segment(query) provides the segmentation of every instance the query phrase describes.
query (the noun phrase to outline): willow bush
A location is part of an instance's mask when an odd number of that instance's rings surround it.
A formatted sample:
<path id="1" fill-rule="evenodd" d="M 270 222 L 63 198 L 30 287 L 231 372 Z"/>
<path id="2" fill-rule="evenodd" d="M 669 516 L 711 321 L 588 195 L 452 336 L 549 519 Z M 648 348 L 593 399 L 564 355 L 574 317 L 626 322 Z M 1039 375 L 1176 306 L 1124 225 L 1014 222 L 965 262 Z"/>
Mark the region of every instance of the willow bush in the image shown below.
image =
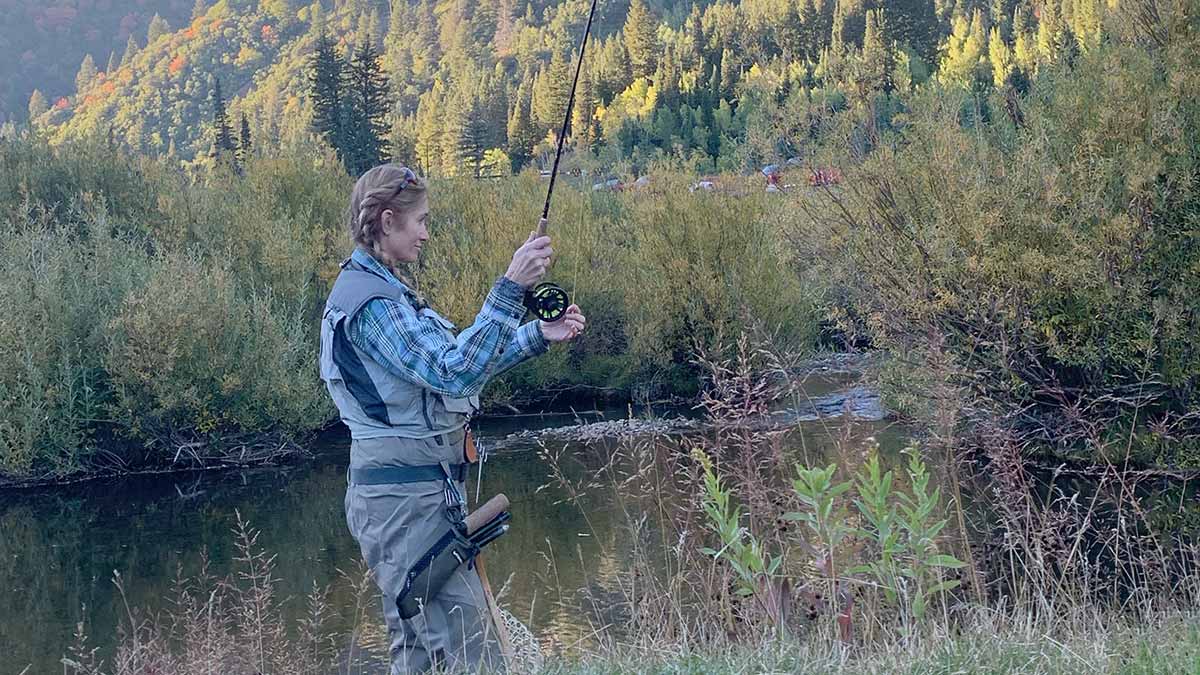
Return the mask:
<path id="1" fill-rule="evenodd" d="M 1194 462 L 1200 357 L 1194 342 L 1200 331 L 1200 248 L 1200 29 L 1177 5 L 1164 5 L 1160 19 L 1140 21 L 1137 7 L 1126 8 L 1110 40 L 1065 65 L 1039 73 L 1027 96 L 1010 89 L 987 95 L 929 88 L 893 121 L 896 131 L 879 133 L 874 151 L 860 165 L 849 167 L 843 185 L 813 193 L 802 203 L 793 234 L 802 254 L 818 259 L 817 277 L 835 291 L 834 313 L 894 354 L 892 400 L 917 416 L 933 417 L 944 404 L 1034 451 L 1082 452 L 1089 459 L 1133 453 L 1146 462 Z"/>
<path id="2" fill-rule="evenodd" d="M 220 166 L 202 177 L 188 177 L 163 161 L 129 157 L 105 143 L 70 143 L 51 149 L 34 136 L 0 142 L 0 224 L 4 227 L 0 345 L 5 355 L 0 381 L 0 475 L 11 479 L 56 477 L 105 467 L 122 469 L 219 458 L 223 448 L 299 439 L 336 419 L 316 373 L 318 318 L 340 262 L 352 249 L 342 221 L 352 180 L 324 158 L 253 159 L 239 174 Z M 582 192 L 565 179 L 556 192 L 551 227 L 556 253 L 550 278 L 566 287 L 589 315 L 589 331 L 573 343 L 503 376 L 484 393 L 489 410 L 507 404 L 538 405 L 565 395 L 624 400 L 632 396 L 687 395 L 699 385 L 691 354 L 697 346 L 712 351 L 747 322 L 790 337 L 797 348 L 806 347 L 812 333 L 813 300 L 804 293 L 779 239 L 780 215 L 763 196 L 688 194 L 685 184 L 656 175 L 652 188 L 622 194 Z M 432 182 L 432 241 L 424 261 L 410 273 L 430 300 L 460 326 L 470 325 L 486 292 L 537 223 L 546 183 L 529 174 L 501 181 L 449 180 Z"/>

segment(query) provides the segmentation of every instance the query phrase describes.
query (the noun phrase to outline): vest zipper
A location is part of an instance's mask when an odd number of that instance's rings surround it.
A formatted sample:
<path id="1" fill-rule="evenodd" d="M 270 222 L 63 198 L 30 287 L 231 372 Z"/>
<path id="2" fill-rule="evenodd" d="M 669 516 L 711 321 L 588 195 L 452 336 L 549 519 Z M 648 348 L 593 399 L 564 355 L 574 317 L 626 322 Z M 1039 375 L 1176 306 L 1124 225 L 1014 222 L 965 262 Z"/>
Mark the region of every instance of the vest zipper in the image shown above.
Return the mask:
<path id="1" fill-rule="evenodd" d="M 422 413 L 429 430 L 434 430 L 434 426 L 429 411 L 428 400 L 429 394 L 428 390 L 422 389 Z"/>

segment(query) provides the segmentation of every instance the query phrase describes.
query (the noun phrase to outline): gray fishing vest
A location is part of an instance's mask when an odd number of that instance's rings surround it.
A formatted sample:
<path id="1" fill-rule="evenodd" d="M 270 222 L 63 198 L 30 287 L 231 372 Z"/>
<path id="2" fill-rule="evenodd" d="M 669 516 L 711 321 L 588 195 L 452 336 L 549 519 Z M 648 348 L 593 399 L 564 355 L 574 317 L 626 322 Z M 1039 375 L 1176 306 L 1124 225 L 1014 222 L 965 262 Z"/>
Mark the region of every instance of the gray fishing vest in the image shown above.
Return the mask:
<path id="1" fill-rule="evenodd" d="M 429 308 L 419 306 L 407 291 L 396 287 L 350 260 L 346 260 L 335 283 L 324 310 L 321 327 L 320 374 L 353 439 L 393 437 L 410 438 L 429 438 L 461 429 L 466 424 L 467 416 L 479 408 L 479 397 L 455 398 L 442 395 L 393 375 L 350 341 L 348 325 L 370 299 L 385 298 L 413 305 L 422 319 L 438 326 L 450 340 L 454 340 L 453 324 Z"/>

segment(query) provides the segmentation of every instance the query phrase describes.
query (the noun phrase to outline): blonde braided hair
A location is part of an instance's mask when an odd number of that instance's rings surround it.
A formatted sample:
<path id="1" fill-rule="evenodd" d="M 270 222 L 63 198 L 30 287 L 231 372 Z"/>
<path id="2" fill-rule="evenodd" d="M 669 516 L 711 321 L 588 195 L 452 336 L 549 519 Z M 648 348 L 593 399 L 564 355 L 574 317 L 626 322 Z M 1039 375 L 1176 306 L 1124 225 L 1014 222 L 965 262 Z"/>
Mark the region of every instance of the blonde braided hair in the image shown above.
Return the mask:
<path id="1" fill-rule="evenodd" d="M 427 184 L 407 167 L 394 164 L 375 166 L 362 175 L 356 183 L 351 195 L 347 216 L 347 228 L 355 245 L 371 253 L 378 259 L 383 260 L 377 245 L 382 236 L 381 214 L 386 210 L 390 209 L 399 214 L 416 207 L 427 194 Z"/>

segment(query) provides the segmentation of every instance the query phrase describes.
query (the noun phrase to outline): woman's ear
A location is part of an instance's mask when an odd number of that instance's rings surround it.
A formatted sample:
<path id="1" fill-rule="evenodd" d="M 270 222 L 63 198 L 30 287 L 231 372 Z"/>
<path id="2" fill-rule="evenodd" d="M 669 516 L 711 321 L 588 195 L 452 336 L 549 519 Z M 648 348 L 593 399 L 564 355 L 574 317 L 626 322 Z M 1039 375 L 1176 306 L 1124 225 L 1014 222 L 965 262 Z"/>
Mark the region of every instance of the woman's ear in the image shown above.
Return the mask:
<path id="1" fill-rule="evenodd" d="M 392 228 L 395 222 L 394 219 L 394 212 L 390 209 L 384 209 L 380 215 L 380 221 L 382 233 L 385 235 L 391 234 Z"/>

